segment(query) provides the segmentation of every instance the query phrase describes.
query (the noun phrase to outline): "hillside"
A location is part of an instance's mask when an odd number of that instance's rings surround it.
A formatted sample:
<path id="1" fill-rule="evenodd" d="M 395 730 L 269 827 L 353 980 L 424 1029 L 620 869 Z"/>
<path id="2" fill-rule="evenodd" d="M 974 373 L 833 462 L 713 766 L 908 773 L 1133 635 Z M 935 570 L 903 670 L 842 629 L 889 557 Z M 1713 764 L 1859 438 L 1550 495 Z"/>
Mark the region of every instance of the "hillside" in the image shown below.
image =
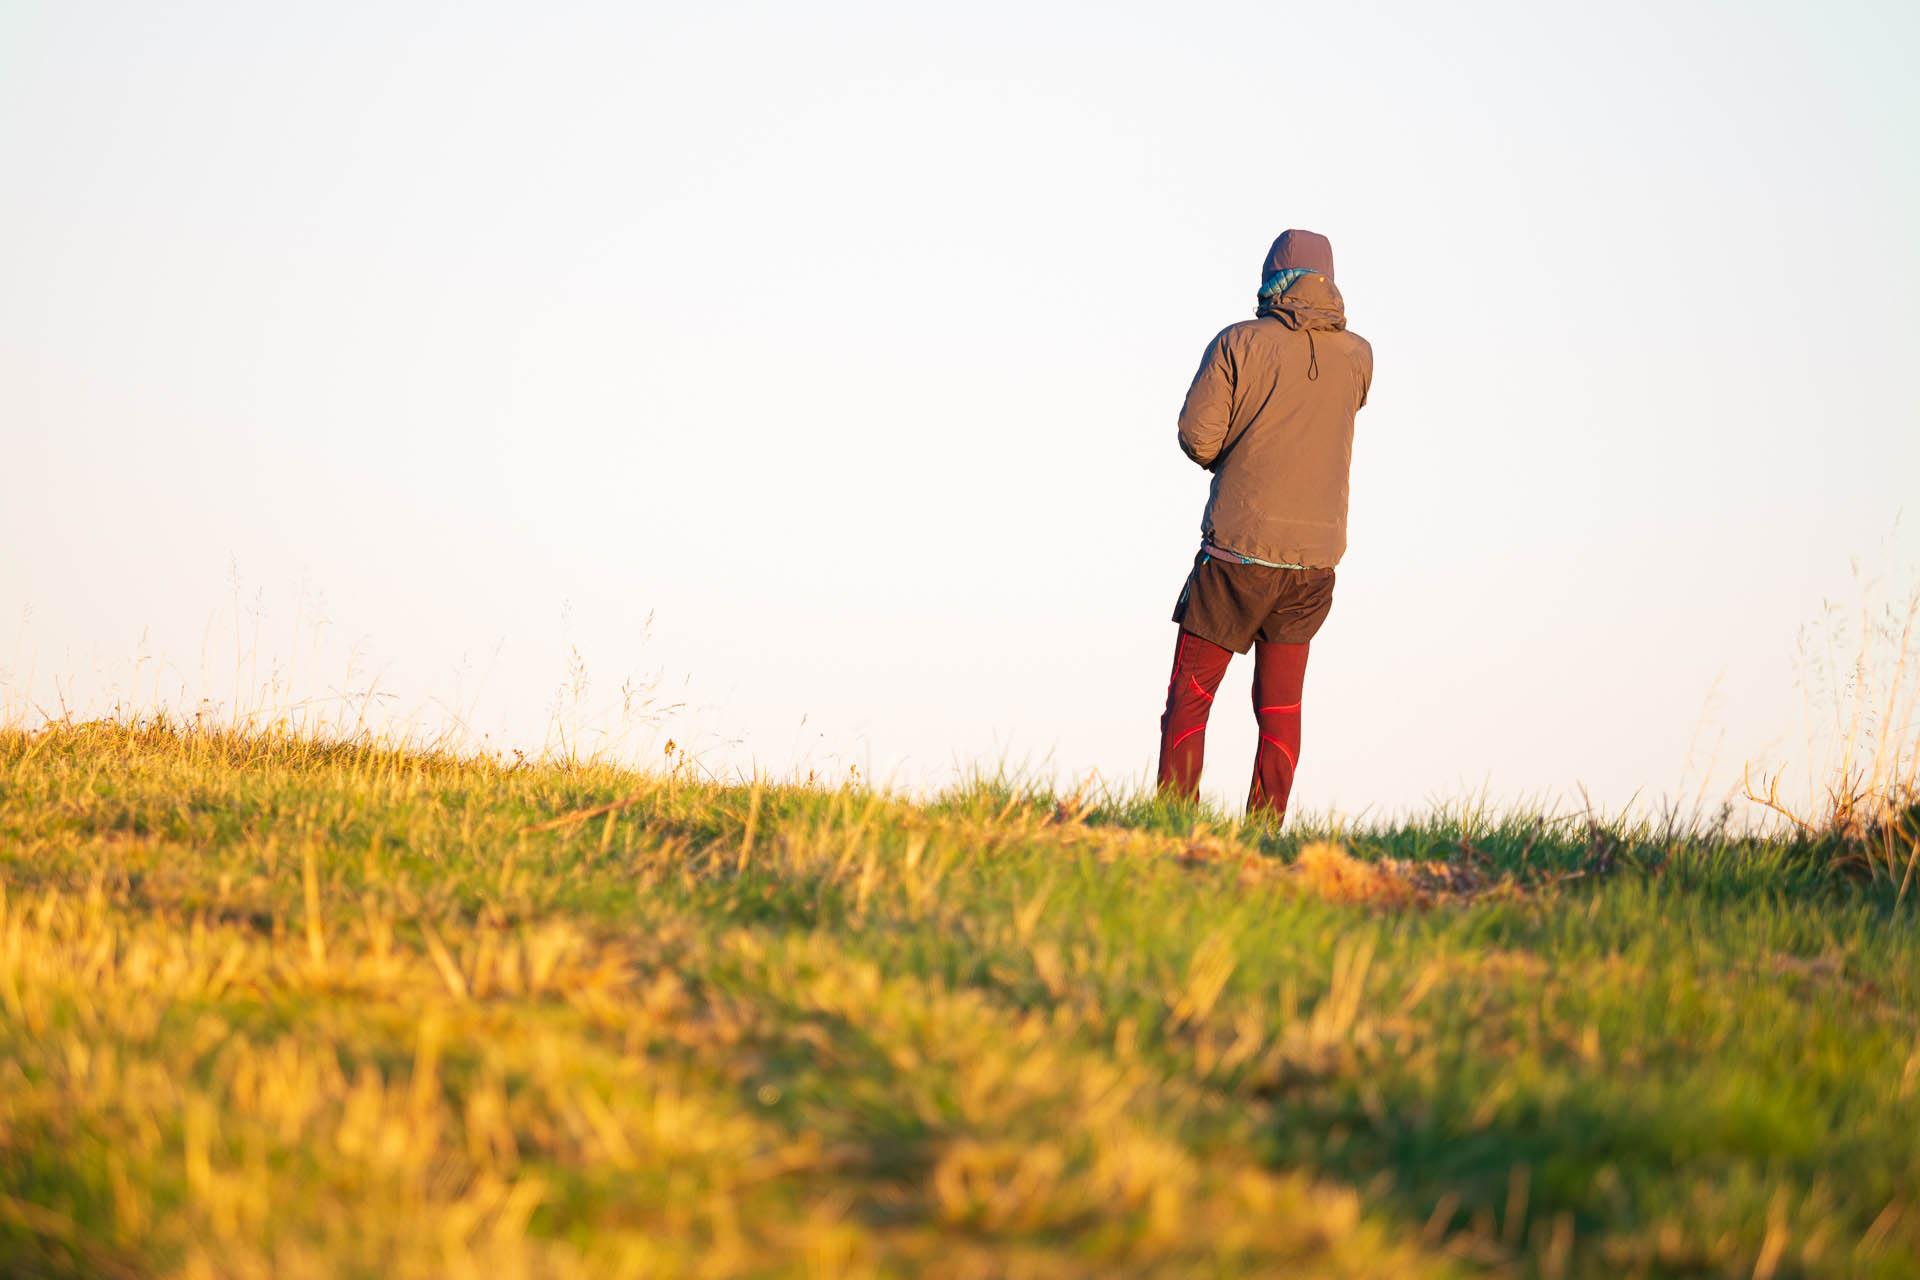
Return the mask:
<path id="1" fill-rule="evenodd" d="M 1040 796 L 982 783 L 923 805 L 857 788 L 715 786 L 678 773 L 520 764 L 377 747 L 96 724 L 0 736 L 0 1273 L 80 1276 L 1142 1275 L 1891 1277 L 1920 1275 L 1920 907 L 1831 846 L 1526 816 L 1456 815 L 1389 829 L 1270 833 L 1151 803 Z"/>

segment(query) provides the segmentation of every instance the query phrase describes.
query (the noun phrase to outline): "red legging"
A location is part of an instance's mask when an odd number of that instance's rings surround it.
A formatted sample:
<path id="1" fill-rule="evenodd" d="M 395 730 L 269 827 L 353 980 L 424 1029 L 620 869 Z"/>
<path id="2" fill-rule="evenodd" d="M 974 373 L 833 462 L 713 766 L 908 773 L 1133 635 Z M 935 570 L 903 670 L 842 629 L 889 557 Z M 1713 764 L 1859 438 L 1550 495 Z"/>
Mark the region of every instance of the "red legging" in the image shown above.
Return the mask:
<path id="1" fill-rule="evenodd" d="M 1266 810 L 1274 818 L 1284 817 L 1300 750 L 1300 709 L 1309 645 L 1256 643 L 1252 697 L 1260 734 L 1247 806 L 1250 813 Z M 1178 642 L 1162 723 L 1157 785 L 1162 789 L 1188 799 L 1196 798 L 1203 761 L 1205 730 L 1215 693 L 1232 657 L 1231 651 L 1182 629 Z"/>

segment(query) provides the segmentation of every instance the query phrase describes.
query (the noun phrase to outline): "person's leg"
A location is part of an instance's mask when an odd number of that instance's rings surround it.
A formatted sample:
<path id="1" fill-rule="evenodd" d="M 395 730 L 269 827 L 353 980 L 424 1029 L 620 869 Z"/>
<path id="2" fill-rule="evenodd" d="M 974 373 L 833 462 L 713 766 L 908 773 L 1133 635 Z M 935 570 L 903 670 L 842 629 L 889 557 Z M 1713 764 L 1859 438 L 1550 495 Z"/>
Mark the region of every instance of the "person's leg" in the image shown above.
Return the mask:
<path id="1" fill-rule="evenodd" d="M 1196 798 L 1203 761 L 1205 730 L 1213 699 L 1232 655 L 1231 651 L 1183 629 L 1179 635 L 1165 710 L 1161 719 L 1161 740 L 1158 768 L 1158 788 L 1187 799 Z"/>
<path id="2" fill-rule="evenodd" d="M 1260 735 L 1248 800 L 1249 815 L 1265 812 L 1276 821 L 1284 818 L 1300 751 L 1300 709 L 1309 644 L 1256 643 L 1253 700 Z"/>

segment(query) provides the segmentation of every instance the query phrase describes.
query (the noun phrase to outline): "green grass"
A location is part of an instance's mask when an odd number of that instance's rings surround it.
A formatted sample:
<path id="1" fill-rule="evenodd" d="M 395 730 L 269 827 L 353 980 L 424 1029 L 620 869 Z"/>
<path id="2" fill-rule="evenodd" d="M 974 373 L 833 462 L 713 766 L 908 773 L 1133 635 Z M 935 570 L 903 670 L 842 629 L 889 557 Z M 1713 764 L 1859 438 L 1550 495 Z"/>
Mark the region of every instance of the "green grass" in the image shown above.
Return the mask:
<path id="1" fill-rule="evenodd" d="M 0 1273 L 31 1275 L 721 1275 L 1912 1276 L 1920 1273 L 1920 911 L 1819 843 L 1743 839 L 1727 832 L 1457 813 L 1384 829 L 1275 831 L 1144 798 L 1087 802 L 981 782 L 922 806 L 859 789 L 729 788 L 600 767 L 524 767 L 378 747 L 84 724 L 0 737 Z"/>

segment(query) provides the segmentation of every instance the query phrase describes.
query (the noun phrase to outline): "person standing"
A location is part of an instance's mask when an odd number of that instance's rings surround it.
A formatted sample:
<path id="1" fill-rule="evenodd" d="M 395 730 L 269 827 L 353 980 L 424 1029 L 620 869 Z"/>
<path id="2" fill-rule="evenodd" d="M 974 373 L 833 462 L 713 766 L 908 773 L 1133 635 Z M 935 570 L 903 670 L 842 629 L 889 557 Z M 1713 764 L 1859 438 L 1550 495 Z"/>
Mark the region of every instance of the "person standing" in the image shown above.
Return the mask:
<path id="1" fill-rule="evenodd" d="M 1255 650 L 1253 703 L 1260 736 L 1247 803 L 1249 813 L 1283 820 L 1300 754 L 1302 693 L 1309 646 L 1331 609 L 1336 567 L 1344 552 L 1354 418 L 1367 399 L 1373 363 L 1370 343 L 1347 329 L 1343 299 L 1335 284 L 1331 242 L 1315 232 L 1291 229 L 1276 238 L 1263 265 L 1255 318 L 1230 325 L 1209 343 L 1178 418 L 1178 440 L 1186 456 L 1213 475 L 1202 523 L 1202 545 L 1172 613 L 1180 628 L 1161 726 L 1157 785 L 1165 793 L 1189 799 L 1197 797 L 1209 711 L 1232 654 Z"/>

